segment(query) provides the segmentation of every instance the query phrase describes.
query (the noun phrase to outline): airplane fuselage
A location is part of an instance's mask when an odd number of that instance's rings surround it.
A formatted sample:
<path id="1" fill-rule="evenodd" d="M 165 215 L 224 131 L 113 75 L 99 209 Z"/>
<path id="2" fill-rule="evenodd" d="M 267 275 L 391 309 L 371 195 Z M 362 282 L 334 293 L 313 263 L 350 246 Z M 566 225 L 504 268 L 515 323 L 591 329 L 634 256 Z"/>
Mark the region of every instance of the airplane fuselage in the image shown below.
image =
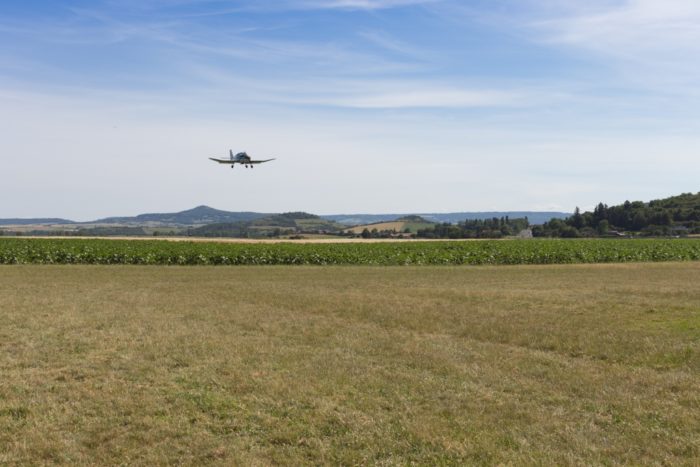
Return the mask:
<path id="1" fill-rule="evenodd" d="M 248 153 L 240 153 L 235 156 L 234 160 L 239 163 L 248 163 L 252 160 L 251 159 L 247 154 Z"/>

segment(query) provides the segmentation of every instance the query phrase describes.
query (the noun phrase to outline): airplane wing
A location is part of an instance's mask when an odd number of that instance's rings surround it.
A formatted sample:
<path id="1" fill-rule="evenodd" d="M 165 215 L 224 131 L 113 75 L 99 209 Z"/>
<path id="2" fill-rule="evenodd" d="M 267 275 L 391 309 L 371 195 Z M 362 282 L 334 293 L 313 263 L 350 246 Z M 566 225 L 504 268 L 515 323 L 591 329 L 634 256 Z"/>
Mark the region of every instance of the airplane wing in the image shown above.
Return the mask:
<path id="1" fill-rule="evenodd" d="M 209 158 L 210 160 L 223 164 L 232 164 L 237 162 L 238 161 L 233 161 L 230 159 L 223 159 L 213 158 Z"/>
<path id="2" fill-rule="evenodd" d="M 249 164 L 258 164 L 274 160 L 276 159 L 274 158 L 270 159 L 264 160 L 252 160 L 247 163 Z"/>

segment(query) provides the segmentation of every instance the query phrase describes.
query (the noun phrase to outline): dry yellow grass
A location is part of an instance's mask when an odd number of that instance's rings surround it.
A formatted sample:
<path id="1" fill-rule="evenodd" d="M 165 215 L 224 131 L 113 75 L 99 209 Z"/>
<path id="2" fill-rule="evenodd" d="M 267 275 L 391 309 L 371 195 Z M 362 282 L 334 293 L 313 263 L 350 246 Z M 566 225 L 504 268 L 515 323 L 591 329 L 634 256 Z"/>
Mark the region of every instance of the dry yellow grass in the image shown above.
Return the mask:
<path id="1" fill-rule="evenodd" d="M 394 221 L 390 222 L 387 222 L 356 226 L 344 230 L 350 232 L 357 234 L 361 234 L 364 229 L 372 230 L 375 229 L 378 231 L 391 231 L 402 232 L 406 226 L 407 222 L 399 221 Z"/>
<path id="2" fill-rule="evenodd" d="M 698 465 L 700 452 L 700 263 L 664 264 L 454 268 L 288 267 L 186 267 L 0 266 L 0 464 L 274 464 L 677 464 Z"/>

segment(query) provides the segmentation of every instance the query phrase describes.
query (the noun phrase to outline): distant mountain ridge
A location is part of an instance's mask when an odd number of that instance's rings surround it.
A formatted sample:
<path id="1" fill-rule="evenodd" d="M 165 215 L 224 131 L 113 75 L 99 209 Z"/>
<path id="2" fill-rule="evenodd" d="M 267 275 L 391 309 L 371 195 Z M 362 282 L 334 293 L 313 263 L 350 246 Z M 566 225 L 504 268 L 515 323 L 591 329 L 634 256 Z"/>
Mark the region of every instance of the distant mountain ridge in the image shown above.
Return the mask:
<path id="1" fill-rule="evenodd" d="M 191 209 L 175 213 L 148 213 L 130 217 L 111 217 L 100 219 L 90 223 L 108 223 L 112 224 L 158 222 L 164 224 L 172 224 L 191 225 L 221 223 L 245 221 L 250 221 L 259 218 L 269 216 L 270 214 L 257 213 L 253 212 L 230 212 L 216 209 L 202 205 Z"/>
<path id="2" fill-rule="evenodd" d="M 58 218 L 34 218 L 30 219 L 20 218 L 10 218 L 6 219 L 0 219 L 0 225 L 34 225 L 38 224 L 55 225 L 63 225 L 74 224 L 75 222 L 70 220 Z"/>
<path id="3" fill-rule="evenodd" d="M 76 222 L 71 220 L 56 218 L 17 219 L 0 219 L 0 225 L 19 225 L 52 224 L 56 225 L 71 224 L 111 224 L 134 225 L 152 224 L 167 225 L 181 225 L 186 226 L 225 223 L 248 222 L 276 215 L 279 213 L 237 212 L 231 212 L 212 208 L 208 206 L 201 205 L 191 209 L 174 213 L 147 213 L 134 216 L 109 217 L 87 222 Z M 409 216 L 419 216 L 431 222 L 444 223 L 455 223 L 469 219 L 485 219 L 506 217 L 515 218 L 528 217 L 531 224 L 542 224 L 554 218 L 564 219 L 572 214 L 557 212 L 518 211 L 489 212 L 420 213 L 384 214 L 342 214 L 317 216 L 322 219 L 335 222 L 349 226 L 391 221 Z"/>
<path id="4" fill-rule="evenodd" d="M 570 213 L 551 211 L 489 211 L 487 212 L 468 212 L 434 213 L 398 214 L 349 214 L 327 215 L 319 216 L 325 219 L 332 220 L 345 225 L 360 225 L 390 221 L 409 216 L 419 216 L 429 221 L 439 223 L 453 223 L 453 224 L 467 220 L 482 220 L 505 217 L 514 218 L 522 218 L 527 217 L 531 224 L 542 224 L 554 218 L 563 219 L 571 215 Z"/>
<path id="5" fill-rule="evenodd" d="M 188 231 L 191 236 L 220 237 L 278 237 L 282 235 L 293 235 L 302 232 L 324 233 L 329 232 L 338 232 L 344 229 L 342 225 L 315 215 L 303 212 L 289 212 L 291 213 L 275 214 L 249 221 L 230 222 L 206 224 L 192 229 Z"/>

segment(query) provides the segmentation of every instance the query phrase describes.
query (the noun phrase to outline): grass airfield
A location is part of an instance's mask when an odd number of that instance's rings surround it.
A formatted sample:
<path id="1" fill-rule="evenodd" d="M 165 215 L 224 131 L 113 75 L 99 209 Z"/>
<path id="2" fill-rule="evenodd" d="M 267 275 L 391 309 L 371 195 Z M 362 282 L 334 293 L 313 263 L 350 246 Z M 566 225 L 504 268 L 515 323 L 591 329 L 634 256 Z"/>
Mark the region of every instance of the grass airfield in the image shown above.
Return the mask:
<path id="1" fill-rule="evenodd" d="M 469 267 L 320 267 L 0 266 L 0 464 L 276 464 L 699 464 L 700 449 L 700 262 L 655 264 Z"/>

